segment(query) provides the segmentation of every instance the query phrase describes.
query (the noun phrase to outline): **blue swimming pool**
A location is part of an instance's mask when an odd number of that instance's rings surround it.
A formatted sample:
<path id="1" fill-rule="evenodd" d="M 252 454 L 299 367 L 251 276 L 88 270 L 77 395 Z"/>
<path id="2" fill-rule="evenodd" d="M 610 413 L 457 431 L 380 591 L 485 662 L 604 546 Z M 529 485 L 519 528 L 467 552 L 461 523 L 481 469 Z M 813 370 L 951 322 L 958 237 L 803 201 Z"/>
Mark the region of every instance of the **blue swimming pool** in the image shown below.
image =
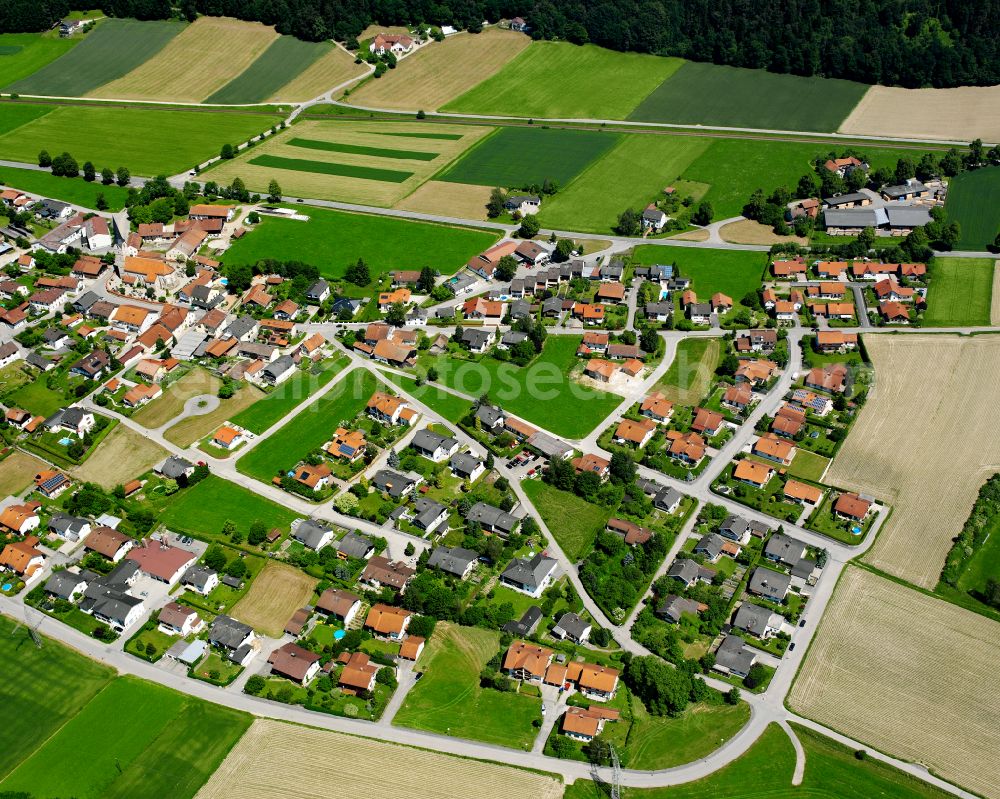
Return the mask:
<path id="1" fill-rule="evenodd" d="M 73 443 L 73 439 L 69 437 L 64 437 L 59 439 L 58 443 L 63 446 L 68 446 Z"/>
<path id="2" fill-rule="evenodd" d="M 0 585 L 0 590 L 7 592 L 13 587 L 11 583 L 6 583 L 1 586 Z"/>
<path id="3" fill-rule="evenodd" d="M 339 629 L 334 631 L 334 636 L 335 640 L 340 640 L 345 637 L 346 633 L 343 629 Z"/>

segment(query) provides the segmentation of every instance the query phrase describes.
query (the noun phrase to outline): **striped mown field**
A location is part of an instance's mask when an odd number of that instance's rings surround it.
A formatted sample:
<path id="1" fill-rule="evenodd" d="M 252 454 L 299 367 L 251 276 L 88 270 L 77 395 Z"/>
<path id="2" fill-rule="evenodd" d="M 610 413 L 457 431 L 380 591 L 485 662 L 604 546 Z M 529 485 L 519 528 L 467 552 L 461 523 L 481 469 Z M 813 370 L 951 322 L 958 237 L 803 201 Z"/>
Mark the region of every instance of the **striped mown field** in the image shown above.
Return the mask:
<path id="1" fill-rule="evenodd" d="M 239 75 L 205 99 L 205 103 L 232 104 L 258 103 L 263 102 L 334 48 L 329 42 L 316 43 L 303 41 L 290 36 L 281 36 L 272 42 L 268 48 Z"/>
<path id="2" fill-rule="evenodd" d="M 339 47 L 334 47 L 309 65 L 293 79 L 273 93 L 269 100 L 275 102 L 302 102 L 318 96 L 352 79 L 364 75 L 367 70 L 364 65 L 355 64 L 353 57 Z"/>
<path id="3" fill-rule="evenodd" d="M 232 160 L 220 163 L 207 172 L 214 180 L 227 183 L 239 175 L 251 190 L 265 191 L 271 179 L 276 179 L 287 196 L 336 200 L 389 207 L 404 198 L 493 129 L 485 127 L 458 125 L 434 125 L 432 130 L 418 122 L 396 123 L 305 120 L 296 124 Z"/>

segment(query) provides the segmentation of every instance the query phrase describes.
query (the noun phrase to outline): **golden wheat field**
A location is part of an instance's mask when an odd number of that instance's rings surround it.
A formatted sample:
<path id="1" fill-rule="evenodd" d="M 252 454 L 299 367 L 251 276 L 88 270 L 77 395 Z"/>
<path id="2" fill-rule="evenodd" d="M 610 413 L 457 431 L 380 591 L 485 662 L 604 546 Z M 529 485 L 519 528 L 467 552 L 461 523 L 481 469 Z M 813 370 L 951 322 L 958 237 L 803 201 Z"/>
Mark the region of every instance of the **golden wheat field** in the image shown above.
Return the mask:
<path id="1" fill-rule="evenodd" d="M 1000 428 L 994 416 L 995 397 L 1000 389 L 1000 374 L 995 367 L 1000 357 L 1000 335 L 973 336 L 869 334 L 864 340 L 875 367 L 875 386 L 849 436 L 826 476 L 827 483 L 874 495 L 895 507 L 864 560 L 880 569 L 925 588 L 935 587 L 951 541 L 966 521 L 981 484 L 1000 468 Z"/>
<path id="2" fill-rule="evenodd" d="M 251 190 L 266 190 L 271 179 L 277 179 L 286 195 L 389 207 L 407 195 L 489 132 L 492 128 L 461 125 L 434 125 L 432 129 L 418 122 L 402 123 L 305 120 L 270 138 L 263 144 L 244 152 L 237 158 L 219 163 L 210 172 L 211 179 L 227 184 L 239 175 Z M 322 169 L 324 164 L 340 165 L 365 170 L 361 175 L 334 175 L 312 170 Z M 301 168 L 283 168 L 267 162 L 270 157 L 296 160 Z M 353 152 L 318 149 L 324 143 L 362 150 Z M 428 132 L 461 137 L 452 140 L 421 137 Z M 405 156 L 409 153 L 430 154 L 429 160 Z M 410 174 L 397 182 L 393 173 Z M 252 163 L 263 157 L 264 163 Z M 291 164 L 287 159 L 279 164 Z"/>
<path id="3" fill-rule="evenodd" d="M 270 636 L 280 637 L 284 627 L 295 611 L 309 603 L 316 580 L 303 572 L 290 566 L 269 561 L 262 572 L 255 578 L 248 592 L 233 608 L 232 616 Z"/>
<path id="4" fill-rule="evenodd" d="M 962 87 L 943 89 L 909 89 L 894 87 L 872 86 L 840 127 L 840 132 L 855 135 L 869 135 L 968 142 L 977 137 L 993 142 L 1000 140 L 1000 86 L 982 87 Z"/>
<path id="5" fill-rule="evenodd" d="M 353 56 L 339 47 L 335 47 L 307 68 L 298 76 L 279 90 L 270 98 L 270 102 L 303 102 L 317 97 L 350 80 L 364 75 L 367 71 L 364 65 L 356 64 Z"/>
<path id="6" fill-rule="evenodd" d="M 278 36 L 274 28 L 229 18 L 201 17 L 172 39 L 160 52 L 126 75 L 94 90 L 85 96 L 119 99 L 152 100 L 198 103 L 238 76 L 257 59 Z"/>
<path id="7" fill-rule="evenodd" d="M 433 42 L 417 52 L 402 59 L 396 69 L 391 70 L 378 80 L 371 80 L 348 98 L 347 102 L 365 107 L 432 111 L 444 105 L 493 75 L 530 44 L 531 39 L 523 34 L 501 29 L 488 29 L 479 34 L 459 33 L 440 43 Z"/>
<path id="8" fill-rule="evenodd" d="M 1000 658 L 1000 626 L 997 622 L 850 565 L 842 576 L 788 700 L 795 711 L 891 755 L 923 764 L 944 778 L 989 797 L 1000 797 L 1000 771 L 996 766 L 1000 743 L 1000 677 L 995 666 Z"/>
<path id="9" fill-rule="evenodd" d="M 486 220 L 486 206 L 492 191 L 492 187 L 452 183 L 432 180 L 421 185 L 413 192 L 395 204 L 394 208 L 412 211 L 447 216 L 464 219 Z"/>
<path id="10" fill-rule="evenodd" d="M 510 799 L 559 799 L 564 791 L 561 783 L 553 778 L 497 764 L 466 759 L 364 738 L 259 719 L 251 727 L 196 796 L 196 799 L 392 799 L 411 797 L 422 799 Z"/>

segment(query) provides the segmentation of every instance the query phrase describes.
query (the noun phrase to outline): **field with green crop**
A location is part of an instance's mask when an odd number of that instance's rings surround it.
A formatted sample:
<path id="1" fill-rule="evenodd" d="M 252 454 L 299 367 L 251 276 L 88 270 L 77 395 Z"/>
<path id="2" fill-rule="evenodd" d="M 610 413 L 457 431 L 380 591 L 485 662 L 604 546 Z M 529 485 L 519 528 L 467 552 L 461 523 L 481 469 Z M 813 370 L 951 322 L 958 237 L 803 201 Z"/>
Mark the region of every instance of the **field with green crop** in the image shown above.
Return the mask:
<path id="1" fill-rule="evenodd" d="M 351 164 L 341 164 L 263 154 L 250 159 L 249 163 L 260 167 L 353 178 L 394 183 L 401 183 L 413 176 L 412 172 L 369 167 Z"/>
<path id="2" fill-rule="evenodd" d="M 684 63 L 680 59 L 611 51 L 592 45 L 578 46 L 570 43 L 535 41 L 495 75 L 444 106 L 445 111 L 498 114 L 525 117 L 573 119 L 625 119 L 642 100 Z"/>
<path id="3" fill-rule="evenodd" d="M 297 515 L 281 506 L 236 484 L 215 476 L 210 476 L 194 486 L 170 497 L 159 519 L 165 525 L 171 530 L 207 540 L 217 539 L 226 521 L 233 521 L 245 536 L 252 521 L 263 520 L 270 527 L 288 528 Z"/>
<path id="4" fill-rule="evenodd" d="M 221 142 L 240 142 L 267 129 L 280 120 L 278 114 L 264 113 L 162 109 L 113 106 L 59 106 L 47 114 L 0 137 L 0 158 L 35 163 L 40 150 L 45 149 L 54 155 L 68 150 L 80 164 L 89 159 L 97 168 L 125 166 L 137 175 L 173 174 L 217 154 Z"/>
<path id="5" fill-rule="evenodd" d="M 987 325 L 991 324 L 991 304 L 995 261 L 991 258 L 980 259 L 936 257 L 931 264 L 931 282 L 927 297 L 928 306 L 923 318 L 924 325 L 939 327 L 953 327 Z"/>
<path id="6" fill-rule="evenodd" d="M 308 208 L 309 222 L 281 219 L 266 219 L 250 233 L 235 243 L 223 256 L 224 263 L 253 264 L 264 258 L 293 259 L 316 265 L 327 278 L 342 277 L 348 266 L 363 258 L 374 276 L 395 269 L 407 269 L 430 265 L 446 274 L 454 273 L 472 257 L 494 243 L 497 237 L 495 233 L 346 212 Z"/>
<path id="7" fill-rule="evenodd" d="M 849 81 L 802 77 L 705 63 L 686 62 L 646 98 L 627 118 L 635 121 L 714 126 L 829 132 L 836 131 L 869 87 Z"/>
<path id="8" fill-rule="evenodd" d="M 443 181 L 489 186 L 517 187 L 534 183 L 541 185 L 545 179 L 553 180 L 560 186 L 565 186 L 593 162 L 601 157 L 617 143 L 620 135 L 593 131 L 548 129 L 532 127 L 503 127 L 483 140 L 436 178 Z"/>
<path id="9" fill-rule="evenodd" d="M 221 104 L 246 104 L 263 102 L 277 93 L 282 87 L 291 82 L 316 61 L 332 49 L 330 42 L 307 42 L 291 36 L 280 36 L 243 72 L 209 97 L 203 102 Z"/>
<path id="10" fill-rule="evenodd" d="M 792 725 L 805 751 L 805 770 L 802 786 L 796 787 L 791 784 L 796 759 L 792 744 L 782 729 L 772 724 L 744 755 L 724 768 L 700 780 L 679 786 L 654 789 L 624 789 L 622 799 L 766 799 L 893 799 L 945 799 L 950 795 L 889 766 L 870 759 L 858 760 L 852 751 L 815 732 L 798 725 Z M 578 780 L 567 788 L 564 799 L 604 799 L 608 795 L 591 781 Z"/>
<path id="11" fill-rule="evenodd" d="M 55 30 L 46 34 L 22 33 L 10 33 L 0 34 L 0 74 L 5 85 L 9 85 L 39 70 L 47 64 L 65 54 L 80 42 L 80 38 L 61 38 Z"/>
<path id="12" fill-rule="evenodd" d="M 767 258 L 765 253 L 744 251 L 718 250 L 706 248 L 666 248 L 655 245 L 643 245 L 635 248 L 632 259 L 639 264 L 673 264 L 680 275 L 691 280 L 691 288 L 701 301 L 707 301 L 715 292 L 722 292 L 738 303 L 747 293 L 757 289 L 760 285 Z"/>
<path id="13" fill-rule="evenodd" d="M 353 418 L 364 408 L 369 398 L 380 386 L 375 377 L 366 369 L 357 369 L 346 376 L 328 392 L 303 410 L 287 423 L 252 449 L 237 462 L 238 471 L 268 483 L 280 469 L 291 469 L 311 451 L 319 448 L 333 437 L 333 432 L 342 422 Z"/>
<path id="14" fill-rule="evenodd" d="M 610 510 L 586 501 L 569 492 L 560 490 L 540 480 L 527 480 L 522 483 L 522 487 L 562 550 L 571 561 L 575 562 L 589 552 L 599 530 L 603 529 L 611 515 Z"/>
<path id="15" fill-rule="evenodd" d="M 438 153 L 423 151 L 392 149 L 353 144 L 341 142 L 298 138 L 291 138 L 288 143 L 293 146 L 309 149 L 364 155 L 403 160 L 411 160 L 432 161 L 437 157 Z"/>
<path id="16" fill-rule="evenodd" d="M 54 106 L 12 102 L 5 101 L 0 104 L 0 135 L 5 134 L 22 126 L 50 112 Z"/>
<path id="17" fill-rule="evenodd" d="M 619 395 L 586 387 L 574 380 L 569 372 L 582 364 L 575 355 L 581 339 L 575 336 L 548 336 L 542 353 L 525 368 L 487 358 L 475 363 L 451 358 L 446 354 L 420 360 L 424 369 L 432 365 L 438 370 L 440 382 L 471 397 L 489 393 L 492 401 L 499 404 L 507 411 L 531 423 L 536 424 L 557 435 L 575 439 L 585 437 L 623 400 Z M 571 406 L 572 414 L 565 412 Z"/>
<path id="18" fill-rule="evenodd" d="M 408 727 L 520 749 L 531 745 L 537 732 L 532 726 L 532 721 L 541 718 L 539 699 L 531 697 L 482 688 L 479 683 L 480 672 L 486 664 L 500 649 L 500 635 L 496 632 L 441 622 L 437 627 L 417 665 L 425 675 L 410 691 L 393 721 L 395 725 Z"/>
<path id="19" fill-rule="evenodd" d="M 293 376 L 282 383 L 264 397 L 231 418 L 234 424 L 258 434 L 263 432 L 280 420 L 308 397 L 330 382 L 349 362 L 346 355 L 330 362 L 324 362 L 312 372 L 297 371 Z"/>
<path id="20" fill-rule="evenodd" d="M 538 218 L 543 226 L 561 230 L 602 233 L 610 232 L 620 213 L 628 208 L 641 209 L 652 201 L 661 197 L 663 189 L 677 179 L 687 166 L 710 146 L 711 139 L 662 135 L 625 135 L 604 157 L 593 162 L 567 186 L 553 196 L 544 199 Z"/>
<path id="21" fill-rule="evenodd" d="M 471 402 L 441 389 L 433 383 L 426 383 L 418 386 L 416 379 L 389 372 L 383 372 L 384 378 L 398 386 L 415 399 L 424 404 L 450 422 L 456 423 L 466 416 L 470 411 L 472 406 Z"/>
<path id="22" fill-rule="evenodd" d="M 123 676 L 109 684 L 9 774 L 0 785 L 4 791 L 28 791 L 37 796 L 73 796 L 82 799 L 106 799 L 110 797 L 192 797 L 250 724 L 247 715 L 198 701 L 149 682 Z"/>
<path id="23" fill-rule="evenodd" d="M 75 716 L 114 678 L 114 671 L 48 639 L 42 648 L 36 648 L 23 624 L 0 616 L 0 664 L 5 675 L 30 674 L 32 678 L 19 681 L 6 680 L 0 688 L 0 699 L 5 712 L 4 745 L 0 750 L 0 778 L 5 776 Z M 44 634 L 56 622 L 45 621 L 39 631 Z M 32 625 L 37 621 L 37 614 L 31 613 Z M 67 674 L 73 674 L 73 680 L 64 679 Z"/>
<path id="24" fill-rule="evenodd" d="M 962 173 L 952 178 L 949 184 L 945 210 L 950 221 L 957 221 L 961 227 L 961 234 L 956 248 L 960 250 L 983 250 L 993 243 L 1000 231 L 1000 167 L 995 166 Z"/>
<path id="25" fill-rule="evenodd" d="M 63 55 L 35 72 L 6 86 L 5 90 L 17 93 L 69 97 L 81 96 L 106 83 L 121 77 L 137 67 L 154 55 L 186 27 L 177 21 L 139 21 L 131 19 L 108 19 L 101 22 L 74 47 Z"/>
<path id="26" fill-rule="evenodd" d="M 81 178 L 56 177 L 46 172 L 0 166 L 0 183 L 27 192 L 64 201 L 87 208 L 96 209 L 98 194 L 103 194 L 110 210 L 117 211 L 123 208 L 128 193 L 127 189 L 115 185 L 105 186 L 98 181 L 88 183 Z"/>

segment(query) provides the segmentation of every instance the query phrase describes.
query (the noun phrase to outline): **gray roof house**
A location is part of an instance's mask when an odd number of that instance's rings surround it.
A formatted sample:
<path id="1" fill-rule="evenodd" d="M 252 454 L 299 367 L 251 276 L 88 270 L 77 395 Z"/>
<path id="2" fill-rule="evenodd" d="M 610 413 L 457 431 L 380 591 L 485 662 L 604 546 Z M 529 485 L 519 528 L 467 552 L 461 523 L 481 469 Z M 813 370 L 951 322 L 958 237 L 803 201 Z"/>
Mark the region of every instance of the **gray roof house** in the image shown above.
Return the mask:
<path id="1" fill-rule="evenodd" d="M 176 480 L 182 477 L 189 477 L 193 472 L 195 467 L 191 462 L 178 456 L 169 456 L 157 470 L 166 478 Z"/>
<path id="2" fill-rule="evenodd" d="M 774 634 L 779 631 L 784 620 L 781 615 L 763 607 L 744 601 L 740 606 L 736 613 L 733 624 L 739 629 L 743 630 L 763 639 L 769 638 Z"/>
<path id="3" fill-rule="evenodd" d="M 454 475 L 462 479 L 474 480 L 484 471 L 485 467 L 482 460 L 470 453 L 464 452 L 458 452 L 451 456 L 449 463 L 450 468 Z"/>
<path id="4" fill-rule="evenodd" d="M 84 314 L 88 313 L 93 305 L 102 299 L 94 292 L 89 290 L 74 300 L 72 304 L 75 310 Z"/>
<path id="5" fill-rule="evenodd" d="M 87 519 L 66 514 L 59 513 L 52 516 L 48 525 L 48 529 L 58 535 L 71 541 L 78 541 L 82 537 L 86 536 L 90 532 L 91 524 Z"/>
<path id="6" fill-rule="evenodd" d="M 687 587 L 692 587 L 697 581 L 711 583 L 716 574 L 716 571 L 700 565 L 692 559 L 684 558 L 675 560 L 668 570 L 666 576 L 680 581 Z"/>
<path id="7" fill-rule="evenodd" d="M 478 552 L 458 547 L 439 546 L 434 549 L 427 562 L 428 568 L 435 568 L 463 579 L 467 578 L 478 559 Z"/>
<path id="8" fill-rule="evenodd" d="M 414 502 L 415 513 L 412 520 L 414 525 L 420 529 L 428 532 L 432 532 L 448 519 L 448 507 L 436 501 L 424 498 L 417 498 Z"/>
<path id="9" fill-rule="evenodd" d="M 226 615 L 219 615 L 212 622 L 209 629 L 209 641 L 211 645 L 224 649 L 232 653 L 237 651 L 242 647 L 252 642 L 255 636 L 252 628 Z"/>
<path id="10" fill-rule="evenodd" d="M 306 297 L 309 302 L 316 304 L 321 303 L 326 300 L 330 293 L 330 287 L 328 282 L 324 280 L 318 280 L 310 286 L 306 293 Z"/>
<path id="11" fill-rule="evenodd" d="M 526 333 L 519 331 L 510 330 L 505 332 L 501 338 L 499 345 L 501 349 L 509 349 L 526 340 L 528 337 Z"/>
<path id="12" fill-rule="evenodd" d="M 754 570 L 747 586 L 748 591 L 776 602 L 782 602 L 787 594 L 791 583 L 791 576 L 765 567 L 759 567 Z"/>
<path id="13" fill-rule="evenodd" d="M 732 515 L 727 517 L 719 529 L 719 534 L 733 541 L 742 542 L 750 531 L 750 526 L 748 521 L 742 517 L 737 515 Z"/>
<path id="14" fill-rule="evenodd" d="M 411 492 L 419 481 L 387 469 L 381 469 L 373 477 L 370 484 L 377 490 L 386 494 L 395 499 L 399 499 Z"/>
<path id="15" fill-rule="evenodd" d="M 656 492 L 653 498 L 653 505 L 658 509 L 671 513 L 675 512 L 685 496 L 673 488 L 665 487 Z"/>
<path id="16" fill-rule="evenodd" d="M 249 316 L 242 316 L 232 321 L 225 330 L 225 336 L 235 338 L 242 341 L 246 341 L 254 337 L 259 327 L 259 323 L 253 318 Z"/>
<path id="17" fill-rule="evenodd" d="M 370 539 L 358 533 L 351 531 L 346 534 L 337 544 L 337 551 L 343 556 L 356 559 L 368 559 L 374 552 L 374 545 Z"/>
<path id="18" fill-rule="evenodd" d="M 218 585 L 218 573 L 204 565 L 194 565 L 185 572 L 181 579 L 181 585 L 190 588 L 203 595 L 210 593 L 214 584 Z"/>
<path id="19" fill-rule="evenodd" d="M 702 537 L 698 542 L 694 548 L 694 553 L 703 555 L 714 562 L 721 554 L 725 542 L 722 537 L 715 533 L 711 533 Z"/>
<path id="20" fill-rule="evenodd" d="M 500 576 L 500 582 L 516 590 L 538 598 L 550 582 L 557 566 L 557 561 L 538 553 L 532 559 L 514 558 Z"/>
<path id="21" fill-rule="evenodd" d="M 297 524 L 292 532 L 292 537 L 308 548 L 317 551 L 331 543 L 334 533 L 332 528 L 320 522 L 310 519 L 304 519 Z"/>
<path id="22" fill-rule="evenodd" d="M 520 638 L 529 636 L 533 633 L 539 622 L 543 617 L 541 609 L 536 606 L 532 605 L 525 612 L 520 620 L 512 620 L 506 623 L 502 628 L 502 630 Z"/>
<path id="23" fill-rule="evenodd" d="M 732 674 L 739 677 L 746 677 L 756 660 L 756 654 L 751 648 L 746 646 L 742 638 L 736 635 L 730 634 L 722 641 L 716 652 L 716 660 L 713 668 L 725 674 Z"/>
<path id="24" fill-rule="evenodd" d="M 571 456 L 574 450 L 570 445 L 541 431 L 537 431 L 529 437 L 527 443 L 542 454 L 547 460 L 558 459 L 564 460 Z"/>
<path id="25" fill-rule="evenodd" d="M 443 436 L 428 429 L 421 429 L 415 433 L 410 445 L 417 453 L 433 461 L 440 461 L 450 456 L 457 450 L 459 443 L 455 438 Z"/>
<path id="26" fill-rule="evenodd" d="M 480 404 L 475 413 L 476 418 L 480 420 L 482 427 L 490 430 L 494 430 L 503 426 L 505 418 L 503 411 L 498 407 L 484 404 Z"/>
<path id="27" fill-rule="evenodd" d="M 471 521 L 479 523 L 483 530 L 489 532 L 494 532 L 504 537 L 509 536 L 516 528 L 520 520 L 510 514 L 483 502 L 479 502 L 471 507 L 466 515 L 466 521 Z"/>
<path id="28" fill-rule="evenodd" d="M 494 339 L 494 333 L 492 329 L 474 328 L 467 328 L 463 330 L 461 342 L 474 352 L 481 352 L 491 344 Z"/>
<path id="29" fill-rule="evenodd" d="M 292 356 L 286 354 L 281 356 L 266 366 L 261 372 L 262 379 L 271 384 L 276 385 L 289 376 L 295 368 L 295 364 Z"/>
<path id="30" fill-rule="evenodd" d="M 776 533 L 769 540 L 764 550 L 764 556 L 769 560 L 793 566 L 803 558 L 806 552 L 806 546 L 801 542 L 782 533 Z"/>
<path id="31" fill-rule="evenodd" d="M 89 581 L 81 574 L 74 573 L 67 570 L 53 572 L 46 582 L 44 588 L 45 592 L 59 599 L 74 601 L 85 593 Z"/>
<path id="32" fill-rule="evenodd" d="M 574 612 L 565 612 L 549 632 L 558 639 L 568 639 L 578 644 L 584 643 L 588 639 L 593 626 Z"/>
<path id="33" fill-rule="evenodd" d="M 530 304 L 525 299 L 516 299 L 508 305 L 508 312 L 510 316 L 514 320 L 530 316 L 531 310 Z"/>
<path id="34" fill-rule="evenodd" d="M 674 594 L 665 597 L 656 611 L 658 615 L 671 622 L 676 623 L 680 622 L 684 613 L 697 615 L 703 607 L 700 603 Z"/>

